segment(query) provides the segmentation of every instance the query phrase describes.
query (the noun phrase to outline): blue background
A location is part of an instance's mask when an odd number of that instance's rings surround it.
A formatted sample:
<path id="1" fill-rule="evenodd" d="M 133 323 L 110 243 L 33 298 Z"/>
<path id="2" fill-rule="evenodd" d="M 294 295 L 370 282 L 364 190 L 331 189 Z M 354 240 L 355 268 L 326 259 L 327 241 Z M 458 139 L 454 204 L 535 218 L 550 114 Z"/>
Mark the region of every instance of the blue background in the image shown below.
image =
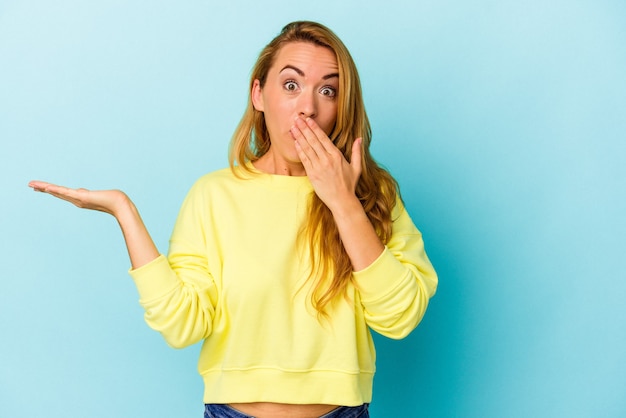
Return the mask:
<path id="1" fill-rule="evenodd" d="M 624 272 L 626 225 L 626 3 L 622 1 L 331 1 L 299 2 L 123 1 L 89 2 L 81 1 L 0 1 L 0 168 L 1 172 L 0 417 L 202 417 L 202 383 L 196 372 L 197 347 L 173 351 L 145 325 L 134 287 L 126 273 L 129 263 L 115 219 L 102 214 L 78 210 L 61 201 L 29 191 L 26 184 L 35 178 L 77 187 L 123 189 L 135 200 L 160 250 L 165 251 L 178 208 L 190 185 L 202 174 L 226 166 L 227 144 L 246 103 L 248 74 L 260 50 L 289 20 L 314 19 L 331 26 L 349 47 L 359 67 L 374 133 L 373 154 L 398 178 L 410 213 L 424 234 L 428 252 L 440 275 L 440 287 L 420 327 L 404 341 L 377 339 L 379 358 L 372 417 L 626 417 L 626 276 Z"/>

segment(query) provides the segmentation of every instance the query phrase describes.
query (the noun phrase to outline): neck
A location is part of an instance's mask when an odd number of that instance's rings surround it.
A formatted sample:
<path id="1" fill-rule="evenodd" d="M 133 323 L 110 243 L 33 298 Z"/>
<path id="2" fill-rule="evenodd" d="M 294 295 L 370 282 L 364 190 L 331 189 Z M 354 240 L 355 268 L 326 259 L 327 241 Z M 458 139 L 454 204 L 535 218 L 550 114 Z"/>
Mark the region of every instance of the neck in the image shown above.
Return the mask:
<path id="1" fill-rule="evenodd" d="M 288 161 L 277 158 L 270 150 L 257 160 L 253 162 L 253 166 L 258 170 L 265 173 L 272 174 L 290 176 L 306 176 L 306 172 L 301 162 L 297 161 Z"/>

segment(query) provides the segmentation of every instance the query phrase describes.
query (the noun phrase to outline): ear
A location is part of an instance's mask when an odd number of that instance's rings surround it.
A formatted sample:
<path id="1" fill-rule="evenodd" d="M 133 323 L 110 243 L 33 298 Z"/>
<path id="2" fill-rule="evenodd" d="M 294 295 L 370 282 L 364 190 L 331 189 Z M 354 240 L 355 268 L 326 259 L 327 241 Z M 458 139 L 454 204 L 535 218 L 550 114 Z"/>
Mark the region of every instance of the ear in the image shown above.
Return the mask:
<path id="1" fill-rule="evenodd" d="M 259 79 L 255 79 L 252 86 L 251 97 L 254 108 L 258 111 L 263 112 L 264 110 L 263 97 Z"/>

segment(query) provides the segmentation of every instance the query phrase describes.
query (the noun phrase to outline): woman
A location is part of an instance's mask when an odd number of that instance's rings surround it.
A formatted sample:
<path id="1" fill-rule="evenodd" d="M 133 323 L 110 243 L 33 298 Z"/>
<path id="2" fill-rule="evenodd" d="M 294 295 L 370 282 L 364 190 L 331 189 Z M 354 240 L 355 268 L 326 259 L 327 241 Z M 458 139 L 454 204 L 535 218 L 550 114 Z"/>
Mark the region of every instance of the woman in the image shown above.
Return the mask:
<path id="1" fill-rule="evenodd" d="M 205 384 L 205 417 L 368 417 L 367 406 L 371 400 L 375 353 L 369 328 L 392 338 L 402 338 L 418 325 L 437 286 L 436 275 L 424 251 L 422 239 L 402 205 L 394 179 L 374 162 L 369 152 L 370 130 L 364 107 L 356 67 L 345 46 L 328 28 L 313 22 L 293 22 L 263 49 L 252 72 L 248 107 L 231 142 L 230 167 L 204 176 L 193 186 L 183 204 L 171 238 L 168 257 L 159 254 L 132 201 L 123 192 L 76 190 L 41 182 L 30 182 L 30 186 L 85 208 L 103 211 L 116 216 L 124 235 L 132 266 L 130 273 L 137 286 L 148 325 L 161 332 L 169 344 L 179 348 L 204 340 L 198 365 Z"/>

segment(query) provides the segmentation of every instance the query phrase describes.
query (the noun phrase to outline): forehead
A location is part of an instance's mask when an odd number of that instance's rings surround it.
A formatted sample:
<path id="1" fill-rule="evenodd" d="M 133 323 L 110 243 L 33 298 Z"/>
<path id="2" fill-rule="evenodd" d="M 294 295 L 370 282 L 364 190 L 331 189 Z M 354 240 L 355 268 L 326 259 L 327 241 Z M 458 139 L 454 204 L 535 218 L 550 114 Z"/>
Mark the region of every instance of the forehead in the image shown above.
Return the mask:
<path id="1" fill-rule="evenodd" d="M 281 47 L 276 56 L 270 72 L 275 71 L 280 72 L 287 65 L 294 66 L 303 71 L 308 76 L 325 75 L 338 72 L 338 66 L 335 54 L 330 48 L 325 47 L 306 42 L 290 42 Z"/>

